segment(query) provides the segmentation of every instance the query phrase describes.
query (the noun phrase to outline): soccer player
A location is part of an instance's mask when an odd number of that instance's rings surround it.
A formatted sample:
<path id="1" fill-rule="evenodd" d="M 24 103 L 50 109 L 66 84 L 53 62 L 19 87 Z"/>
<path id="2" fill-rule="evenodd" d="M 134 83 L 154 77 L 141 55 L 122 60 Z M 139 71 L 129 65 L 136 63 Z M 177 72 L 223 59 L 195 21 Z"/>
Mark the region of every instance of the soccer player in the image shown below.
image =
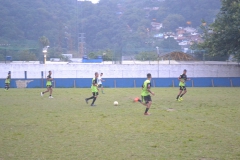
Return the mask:
<path id="1" fill-rule="evenodd" d="M 47 77 L 47 81 L 46 84 L 47 90 L 43 92 L 41 92 L 41 96 L 43 96 L 45 93 L 50 92 L 49 98 L 53 98 L 52 95 L 52 80 L 53 80 L 51 76 L 52 72 L 50 70 L 49 73 Z"/>
<path id="2" fill-rule="evenodd" d="M 102 72 L 98 78 L 98 88 L 101 88 L 102 95 L 103 93 L 104 95 L 103 88 L 102 82 L 104 81 L 106 81 L 102 79 L 103 74 Z"/>
<path id="3" fill-rule="evenodd" d="M 191 79 L 187 78 L 187 74 L 186 76 L 187 71 L 188 70 L 184 69 L 183 74 L 179 76 L 178 80 L 180 81 L 179 84 L 180 90 L 178 95 L 177 96 L 176 100 L 178 101 L 182 101 L 184 99 L 182 98 L 185 93 L 186 95 L 187 90 L 185 84 L 186 81 Z"/>
<path id="4" fill-rule="evenodd" d="M 8 91 L 10 87 L 11 76 L 11 72 L 9 70 L 8 75 L 5 81 L 5 91 Z"/>
<path id="5" fill-rule="evenodd" d="M 149 108 L 150 109 L 152 102 L 150 94 L 155 95 L 154 92 L 151 92 L 151 79 L 152 77 L 150 73 L 148 73 L 147 76 L 147 80 L 145 80 L 144 84 L 142 86 L 142 91 L 141 96 L 142 96 L 142 100 L 140 100 L 140 98 L 138 101 L 145 106 L 146 106 L 146 111 L 145 109 L 144 115 L 150 115 L 150 113 L 148 113 Z M 145 103 L 143 103 L 143 101 L 141 101 L 144 100 Z"/>
<path id="6" fill-rule="evenodd" d="M 98 82 L 97 84 L 98 80 L 97 80 L 99 75 L 98 72 L 95 72 L 95 76 L 92 80 L 92 84 L 91 89 L 93 96 L 90 97 L 85 99 L 85 100 L 88 105 L 88 100 L 93 99 L 92 104 L 91 102 L 91 106 L 97 106 L 95 105 L 94 104 L 95 100 L 96 101 L 98 94 L 98 89 L 99 91 L 98 86 Z"/>

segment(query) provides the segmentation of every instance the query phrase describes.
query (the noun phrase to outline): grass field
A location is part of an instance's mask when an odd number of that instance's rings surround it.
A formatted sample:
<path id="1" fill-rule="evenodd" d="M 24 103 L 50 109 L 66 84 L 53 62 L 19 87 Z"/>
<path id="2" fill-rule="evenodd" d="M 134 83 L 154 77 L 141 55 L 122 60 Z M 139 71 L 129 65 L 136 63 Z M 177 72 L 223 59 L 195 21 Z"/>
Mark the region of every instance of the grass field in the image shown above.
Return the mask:
<path id="1" fill-rule="evenodd" d="M 184 101 L 180 102 L 174 101 L 178 92 L 178 88 L 155 88 L 151 89 L 157 94 L 153 98 L 153 104 L 150 110 L 151 116 L 144 116 L 143 114 L 145 107 L 139 104 L 133 102 L 133 98 L 138 97 L 141 89 L 136 89 L 105 89 L 106 94 L 100 94 L 96 102 L 97 107 L 91 107 L 85 103 L 84 98 L 91 96 L 90 89 L 54 89 L 54 99 L 49 99 L 47 94 L 43 97 L 39 96 L 42 89 L 11 89 L 8 92 L 0 91 L 0 108 L 1 112 L 0 121 L 0 160 L 10 160 L 14 159 L 27 160 L 55 160 L 59 159 L 64 160 L 163 160 L 240 160 L 240 88 L 189 88 L 187 94 L 183 97 Z M 115 100 L 119 101 L 119 106 L 112 106 Z M 166 111 L 170 108 L 175 109 L 172 111 Z"/>

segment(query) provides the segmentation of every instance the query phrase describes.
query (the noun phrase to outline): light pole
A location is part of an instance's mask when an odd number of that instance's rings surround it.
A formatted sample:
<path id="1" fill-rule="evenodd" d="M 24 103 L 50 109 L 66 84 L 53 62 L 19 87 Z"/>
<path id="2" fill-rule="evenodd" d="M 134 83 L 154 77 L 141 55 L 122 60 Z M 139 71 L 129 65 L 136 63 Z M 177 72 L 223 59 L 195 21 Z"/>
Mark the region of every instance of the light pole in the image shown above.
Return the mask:
<path id="1" fill-rule="evenodd" d="M 47 50 L 49 46 L 45 46 L 42 51 L 44 55 L 44 64 L 46 64 L 46 62 Z"/>
<path id="2" fill-rule="evenodd" d="M 158 61 L 158 79 L 159 77 L 159 57 L 160 59 L 159 54 L 159 47 L 157 45 L 156 50 L 157 48 Z"/>

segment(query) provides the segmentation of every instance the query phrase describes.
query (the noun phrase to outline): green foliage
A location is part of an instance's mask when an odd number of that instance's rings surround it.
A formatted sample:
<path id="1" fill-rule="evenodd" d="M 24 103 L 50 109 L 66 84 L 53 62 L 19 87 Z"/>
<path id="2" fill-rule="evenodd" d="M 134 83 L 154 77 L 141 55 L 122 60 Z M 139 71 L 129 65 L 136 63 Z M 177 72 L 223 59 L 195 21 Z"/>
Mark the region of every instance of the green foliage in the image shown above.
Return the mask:
<path id="1" fill-rule="evenodd" d="M 106 61 L 112 61 L 113 60 L 114 52 L 112 50 L 108 49 L 104 50 L 100 51 L 99 50 L 98 55 L 102 55 L 103 56 L 103 60 Z"/>
<path id="2" fill-rule="evenodd" d="M 39 38 L 39 41 L 42 47 L 50 46 L 49 45 L 50 43 L 48 38 L 44 36 L 43 36 Z"/>
<path id="3" fill-rule="evenodd" d="M 5 59 L 3 54 L 0 54 L 0 61 L 4 61 Z"/>
<path id="4" fill-rule="evenodd" d="M 98 55 L 98 53 L 92 52 L 88 54 L 88 58 L 91 59 L 96 59 Z"/>
<path id="5" fill-rule="evenodd" d="M 28 51 L 22 51 L 18 52 L 12 55 L 12 60 L 15 61 L 36 61 L 37 59 L 36 55 L 35 54 Z"/>
<path id="6" fill-rule="evenodd" d="M 222 0 L 222 7 L 220 12 L 217 16 L 217 17 L 214 23 L 208 26 L 202 26 L 202 27 L 204 34 L 204 39 L 205 39 L 204 43 L 200 44 L 199 48 L 205 49 L 208 51 L 209 55 L 213 56 L 226 57 L 225 61 L 229 55 L 234 55 L 237 60 L 240 61 L 240 44 L 239 46 L 240 40 L 240 4 L 238 0 Z M 211 32 L 209 32 L 209 29 L 211 29 Z"/>
<path id="7" fill-rule="evenodd" d="M 172 37 L 167 37 L 169 38 L 160 41 L 156 43 L 156 47 L 157 46 L 159 47 L 159 51 L 162 52 L 168 52 L 177 51 L 181 50 L 181 47 L 176 40 Z"/>
<path id="8" fill-rule="evenodd" d="M 155 61 L 158 60 L 158 54 L 155 52 L 144 52 L 137 54 L 135 57 L 136 60 L 146 61 L 151 60 Z"/>
<path id="9" fill-rule="evenodd" d="M 186 22 L 185 18 L 181 15 L 175 14 L 171 14 L 167 16 L 163 21 L 164 30 L 169 31 L 173 31 L 173 33 L 176 29 L 177 28 L 180 26 L 184 26 Z"/>

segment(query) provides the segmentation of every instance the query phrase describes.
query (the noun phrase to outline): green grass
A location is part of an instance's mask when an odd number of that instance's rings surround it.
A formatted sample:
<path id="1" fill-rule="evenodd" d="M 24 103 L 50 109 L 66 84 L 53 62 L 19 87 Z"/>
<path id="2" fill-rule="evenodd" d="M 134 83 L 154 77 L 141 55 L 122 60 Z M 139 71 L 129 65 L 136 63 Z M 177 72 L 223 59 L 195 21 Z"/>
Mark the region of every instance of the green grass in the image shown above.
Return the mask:
<path id="1" fill-rule="evenodd" d="M 151 116 L 144 116 L 143 114 L 145 107 L 139 104 L 133 102 L 133 98 L 138 97 L 141 89 L 105 89 L 106 94 L 100 94 L 96 102 L 97 107 L 91 107 L 85 103 L 84 98 L 91 96 L 91 89 L 54 89 L 53 95 L 55 99 L 49 99 L 47 94 L 40 98 L 40 92 L 43 89 L 11 89 L 6 93 L 3 89 L 0 93 L 0 160 L 10 160 L 14 159 L 27 160 L 54 160 L 58 159 L 65 160 L 96 160 L 180 160 L 235 160 L 240 159 L 240 88 L 189 88 L 187 94 L 183 97 L 184 101 L 180 102 L 174 101 L 178 92 L 178 88 L 155 88 L 151 89 L 157 94 L 153 98 L 153 104 L 150 110 Z M 115 100 L 119 101 L 119 106 L 112 106 Z M 173 112 L 166 111 L 170 108 L 176 109 Z"/>

